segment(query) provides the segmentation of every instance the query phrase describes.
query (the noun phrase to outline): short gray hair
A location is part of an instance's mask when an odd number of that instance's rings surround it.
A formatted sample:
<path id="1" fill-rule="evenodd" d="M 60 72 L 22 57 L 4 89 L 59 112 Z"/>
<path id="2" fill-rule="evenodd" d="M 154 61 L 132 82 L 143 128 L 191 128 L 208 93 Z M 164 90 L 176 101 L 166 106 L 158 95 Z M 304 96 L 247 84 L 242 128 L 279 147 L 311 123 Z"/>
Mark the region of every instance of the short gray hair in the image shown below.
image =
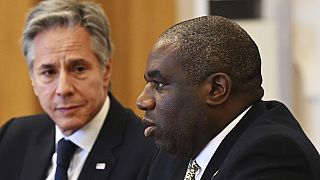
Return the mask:
<path id="1" fill-rule="evenodd" d="M 75 0 L 44 0 L 32 9 L 28 15 L 22 38 L 22 45 L 23 51 L 30 69 L 32 72 L 33 61 L 35 57 L 34 52 L 34 39 L 38 33 L 50 28 L 57 27 L 67 27 L 65 28 L 80 26 L 85 28 L 89 33 L 91 37 L 92 49 L 97 57 L 101 66 L 105 66 L 112 54 L 112 43 L 111 39 L 108 19 L 103 10 L 99 5 L 92 2 L 87 2 Z"/>

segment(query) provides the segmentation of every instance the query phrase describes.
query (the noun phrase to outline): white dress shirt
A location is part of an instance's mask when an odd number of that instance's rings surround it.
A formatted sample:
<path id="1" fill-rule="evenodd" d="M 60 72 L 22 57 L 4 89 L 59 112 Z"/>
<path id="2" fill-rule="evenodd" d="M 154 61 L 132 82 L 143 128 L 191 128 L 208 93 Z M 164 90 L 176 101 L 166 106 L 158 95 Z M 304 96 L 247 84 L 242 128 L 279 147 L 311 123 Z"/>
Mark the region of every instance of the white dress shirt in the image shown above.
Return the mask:
<path id="1" fill-rule="evenodd" d="M 108 113 L 110 105 L 110 100 L 108 95 L 103 106 L 99 113 L 87 124 L 83 127 L 75 132 L 71 135 L 66 137 L 57 126 L 55 127 L 56 131 L 55 140 L 56 148 L 57 150 L 57 145 L 59 140 L 63 138 L 68 139 L 79 147 L 76 151 L 70 162 L 70 165 L 68 171 L 68 180 L 77 180 L 83 167 L 85 161 L 94 144 L 97 137 L 100 131 Z M 56 165 L 57 152 L 55 152 L 52 157 L 51 163 L 46 180 L 54 180 L 55 175 Z"/>
<path id="2" fill-rule="evenodd" d="M 241 119 L 251 107 L 251 106 L 244 111 L 235 119 L 227 126 L 216 136 L 209 142 L 206 146 L 198 155 L 195 159 L 196 159 L 196 161 L 200 167 L 196 174 L 195 180 L 200 180 L 211 158 L 214 154 L 219 146 L 223 140 L 227 135 L 238 123 Z"/>

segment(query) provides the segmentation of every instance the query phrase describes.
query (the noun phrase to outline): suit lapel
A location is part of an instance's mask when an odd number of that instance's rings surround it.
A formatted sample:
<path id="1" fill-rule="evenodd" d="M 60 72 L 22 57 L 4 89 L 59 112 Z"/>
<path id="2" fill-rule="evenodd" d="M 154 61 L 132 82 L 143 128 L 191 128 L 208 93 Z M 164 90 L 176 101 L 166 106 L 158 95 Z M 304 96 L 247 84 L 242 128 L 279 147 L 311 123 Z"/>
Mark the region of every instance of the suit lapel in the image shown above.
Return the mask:
<path id="1" fill-rule="evenodd" d="M 117 159 L 114 148 L 121 144 L 123 137 L 122 137 L 126 127 L 126 122 L 121 112 L 122 108 L 118 102 L 109 94 L 110 100 L 111 100 L 109 112 L 96 140 L 92 149 L 89 154 L 82 170 L 79 177 L 79 180 L 85 180 L 90 179 L 102 180 L 107 180 L 112 170 L 115 166 L 117 162 Z"/>
<path id="2" fill-rule="evenodd" d="M 28 148 L 26 154 L 23 164 L 23 168 L 21 176 L 21 180 L 42 180 L 46 178 L 48 172 L 48 168 L 50 164 L 51 159 L 54 152 L 55 147 L 54 142 L 55 137 L 54 126 L 52 125 L 53 126 L 45 130 L 47 135 L 44 133 L 39 136 L 41 136 L 39 141 Z"/>
<path id="3" fill-rule="evenodd" d="M 189 161 L 189 159 L 179 159 L 173 155 L 162 151 L 159 148 L 156 153 L 154 155 L 149 167 L 149 175 L 147 179 L 150 180 L 173 180 L 184 179 L 184 178 L 187 168 Z"/>
<path id="4" fill-rule="evenodd" d="M 105 148 L 99 148 L 95 147 L 89 154 L 89 155 L 86 161 L 79 177 L 79 180 L 95 179 L 98 180 L 107 179 L 115 165 L 117 159 L 116 158 L 109 147 Z"/>
<path id="5" fill-rule="evenodd" d="M 177 164 L 174 169 L 176 169 L 172 172 L 174 172 L 171 179 L 183 179 L 186 173 L 187 168 L 189 161 L 190 160 L 180 160 Z"/>
<path id="6" fill-rule="evenodd" d="M 221 143 L 218 148 L 214 155 L 212 157 L 201 179 L 202 180 L 214 179 L 212 178 L 219 173 L 219 170 L 224 160 L 228 154 L 232 147 L 247 128 L 262 112 L 266 111 L 266 109 L 262 101 L 257 101 L 259 102 L 255 103 L 234 128 L 230 132 Z"/>

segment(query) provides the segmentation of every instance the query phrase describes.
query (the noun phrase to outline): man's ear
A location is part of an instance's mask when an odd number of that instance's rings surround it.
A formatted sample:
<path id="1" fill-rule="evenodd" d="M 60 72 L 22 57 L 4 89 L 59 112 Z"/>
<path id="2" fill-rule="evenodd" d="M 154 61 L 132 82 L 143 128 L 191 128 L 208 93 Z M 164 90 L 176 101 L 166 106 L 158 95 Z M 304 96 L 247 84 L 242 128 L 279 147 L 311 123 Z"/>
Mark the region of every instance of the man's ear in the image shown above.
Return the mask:
<path id="1" fill-rule="evenodd" d="M 207 96 L 207 104 L 211 105 L 209 106 L 214 106 L 219 105 L 225 102 L 228 98 L 231 92 L 232 83 L 231 79 L 227 74 L 223 73 L 217 73 L 210 75 L 206 80 L 209 86 L 209 92 Z"/>
<path id="2" fill-rule="evenodd" d="M 36 83 L 34 79 L 33 74 L 30 74 L 30 78 L 32 87 L 35 95 L 38 96 L 38 93 L 36 89 L 35 83 Z M 33 73 L 32 71 L 31 73 Z"/>
<path id="3" fill-rule="evenodd" d="M 111 81 L 112 69 L 112 59 L 110 58 L 105 66 L 105 70 L 103 75 L 104 87 L 107 89 L 109 89 L 111 85 Z"/>

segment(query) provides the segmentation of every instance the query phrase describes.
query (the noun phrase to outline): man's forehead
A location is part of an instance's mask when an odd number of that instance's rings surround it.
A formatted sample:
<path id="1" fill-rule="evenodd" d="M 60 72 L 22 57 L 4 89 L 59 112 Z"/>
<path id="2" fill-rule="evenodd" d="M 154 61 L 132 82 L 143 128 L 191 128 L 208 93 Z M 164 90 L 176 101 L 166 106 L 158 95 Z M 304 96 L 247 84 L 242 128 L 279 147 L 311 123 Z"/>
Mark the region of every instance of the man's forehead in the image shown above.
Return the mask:
<path id="1" fill-rule="evenodd" d="M 162 45 L 164 46 L 160 46 L 154 47 L 150 54 L 149 54 L 147 63 L 149 67 L 150 66 L 159 66 L 159 64 L 160 64 L 165 61 L 165 62 L 169 63 L 169 61 L 175 61 L 176 57 L 176 48 L 172 46 L 168 45 Z"/>
<path id="2" fill-rule="evenodd" d="M 146 73 L 147 73 L 151 71 L 160 71 L 161 65 L 161 61 L 165 61 L 163 59 L 159 58 L 153 58 L 149 57 L 148 62 L 147 60 Z"/>
<path id="3" fill-rule="evenodd" d="M 169 53 L 171 52 L 172 53 L 177 50 L 180 46 L 181 45 L 177 42 L 179 41 L 173 41 L 169 39 L 161 38 L 157 40 L 157 41 L 153 47 L 152 53 L 154 51 L 159 51 Z"/>
<path id="4" fill-rule="evenodd" d="M 149 57 L 145 71 L 145 76 L 151 78 L 165 79 L 175 73 L 179 67 L 176 60 L 172 59 L 172 57 L 165 55 L 161 55 L 157 54 L 153 56 L 151 56 Z"/>
<path id="5" fill-rule="evenodd" d="M 168 70 L 176 67 L 177 59 L 176 54 L 176 52 L 178 48 L 179 47 L 175 45 L 164 40 L 160 39 L 156 43 L 153 48 L 148 57 L 146 69 L 145 73 L 148 74 L 148 72 L 152 72 L 152 74 L 156 74 L 161 75 L 161 73 L 163 77 L 163 73 L 168 71 Z M 174 66 L 176 66 L 175 67 L 171 67 Z"/>
<path id="6" fill-rule="evenodd" d="M 48 59 L 40 60 L 39 63 L 42 64 L 61 64 L 59 63 L 68 64 L 83 64 L 88 63 L 88 60 L 85 59 L 80 57 L 70 57 L 72 58 L 58 59 L 50 59 L 46 60 Z"/>

